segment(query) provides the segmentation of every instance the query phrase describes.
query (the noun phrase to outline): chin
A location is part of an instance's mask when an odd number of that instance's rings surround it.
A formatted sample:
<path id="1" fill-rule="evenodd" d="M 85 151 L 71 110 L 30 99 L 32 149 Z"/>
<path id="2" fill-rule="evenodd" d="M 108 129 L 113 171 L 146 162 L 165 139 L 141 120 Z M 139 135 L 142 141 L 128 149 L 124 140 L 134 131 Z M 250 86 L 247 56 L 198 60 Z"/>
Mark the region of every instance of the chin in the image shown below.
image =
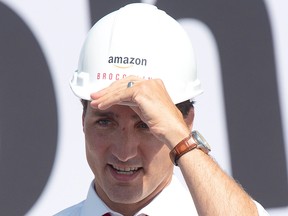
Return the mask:
<path id="1" fill-rule="evenodd" d="M 126 204 L 131 204 L 136 203 L 144 199 L 145 197 L 142 193 L 138 192 L 136 191 L 138 190 L 134 190 L 129 193 L 126 192 L 128 191 L 124 191 L 115 193 L 115 190 L 112 194 L 108 195 L 109 198 L 112 202 Z"/>

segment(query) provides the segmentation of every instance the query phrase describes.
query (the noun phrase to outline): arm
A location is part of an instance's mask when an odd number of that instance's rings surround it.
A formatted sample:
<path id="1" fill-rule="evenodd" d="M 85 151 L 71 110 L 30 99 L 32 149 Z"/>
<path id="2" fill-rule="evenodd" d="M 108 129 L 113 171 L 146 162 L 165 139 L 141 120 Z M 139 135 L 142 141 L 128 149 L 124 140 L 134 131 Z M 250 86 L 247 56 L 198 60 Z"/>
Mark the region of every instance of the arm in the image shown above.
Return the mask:
<path id="1" fill-rule="evenodd" d="M 254 202 L 246 192 L 230 177 L 225 173 L 211 157 L 199 149 L 196 148 L 183 155 L 178 161 L 178 165 L 180 168 L 187 185 L 192 196 L 199 215 L 258 215 L 258 211 Z M 185 139 L 185 134 L 189 134 L 191 129 L 183 126 L 182 133 L 179 133 L 179 140 Z M 190 126 L 189 121 L 193 121 L 194 111 L 192 108 L 186 120 Z M 175 146 L 175 144 L 171 142 L 170 146 Z"/>
<path id="2" fill-rule="evenodd" d="M 258 215 L 256 205 L 252 200 L 238 184 L 221 170 L 218 165 L 214 162 L 212 158 L 200 150 L 195 149 L 182 156 L 179 160 L 179 165 L 188 187 L 195 203 L 199 215 Z"/>
<path id="3" fill-rule="evenodd" d="M 170 150 L 178 143 L 190 133 L 193 124 L 194 110 L 190 112 L 188 118 L 184 120 L 182 115 L 171 100 L 161 80 L 144 80 L 134 77 L 126 77 L 128 78 L 117 81 L 107 88 L 91 95 L 92 99 L 91 106 L 100 109 L 105 109 L 116 104 L 122 104 L 129 105 L 149 127 L 152 134 L 158 139 L 167 145 Z M 196 149 L 185 154 L 179 159 L 178 163 L 196 206 L 199 215 L 257 215 L 257 209 L 255 203 L 235 181 L 222 171 L 220 167 L 207 155 L 200 150 Z M 132 88 L 127 88 L 127 83 L 132 80 L 135 84 Z"/>

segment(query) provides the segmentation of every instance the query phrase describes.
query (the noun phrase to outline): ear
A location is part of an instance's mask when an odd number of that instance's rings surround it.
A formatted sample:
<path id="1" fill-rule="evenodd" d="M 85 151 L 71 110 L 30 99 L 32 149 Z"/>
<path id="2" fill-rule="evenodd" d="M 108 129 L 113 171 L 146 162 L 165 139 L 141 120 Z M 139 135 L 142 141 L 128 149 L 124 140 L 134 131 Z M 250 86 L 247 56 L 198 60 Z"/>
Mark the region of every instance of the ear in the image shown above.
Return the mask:
<path id="1" fill-rule="evenodd" d="M 191 107 L 188 113 L 188 114 L 185 119 L 184 119 L 186 123 L 190 130 L 192 130 L 193 126 L 194 118 L 195 114 L 194 111 L 194 107 Z"/>

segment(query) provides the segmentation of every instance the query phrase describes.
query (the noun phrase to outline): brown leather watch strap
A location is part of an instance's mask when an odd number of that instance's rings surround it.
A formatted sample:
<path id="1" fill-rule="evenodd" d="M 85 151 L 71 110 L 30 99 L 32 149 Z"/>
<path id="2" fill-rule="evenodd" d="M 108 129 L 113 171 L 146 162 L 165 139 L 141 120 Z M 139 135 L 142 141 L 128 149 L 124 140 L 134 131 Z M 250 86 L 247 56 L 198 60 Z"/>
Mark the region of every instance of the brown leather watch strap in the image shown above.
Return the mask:
<path id="1" fill-rule="evenodd" d="M 174 165 L 178 166 L 178 163 L 177 163 L 180 157 L 186 153 L 194 149 L 198 146 L 194 139 L 192 135 L 192 133 L 191 132 L 189 136 L 185 138 L 176 145 L 170 152 L 170 157 Z"/>

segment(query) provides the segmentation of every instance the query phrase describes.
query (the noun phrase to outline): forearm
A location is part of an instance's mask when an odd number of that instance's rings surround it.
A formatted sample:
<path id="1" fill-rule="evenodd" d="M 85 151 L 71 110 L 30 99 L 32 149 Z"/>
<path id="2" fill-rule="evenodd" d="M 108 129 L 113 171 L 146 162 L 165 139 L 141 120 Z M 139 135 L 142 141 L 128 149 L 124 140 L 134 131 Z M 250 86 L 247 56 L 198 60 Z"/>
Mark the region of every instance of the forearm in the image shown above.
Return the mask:
<path id="1" fill-rule="evenodd" d="M 178 162 L 183 175 L 194 201 L 199 215 L 252 215 L 258 215 L 256 206 L 248 194 L 230 177 L 222 171 L 212 158 L 201 151 L 201 150 L 196 149 L 187 153 L 180 158 Z"/>

